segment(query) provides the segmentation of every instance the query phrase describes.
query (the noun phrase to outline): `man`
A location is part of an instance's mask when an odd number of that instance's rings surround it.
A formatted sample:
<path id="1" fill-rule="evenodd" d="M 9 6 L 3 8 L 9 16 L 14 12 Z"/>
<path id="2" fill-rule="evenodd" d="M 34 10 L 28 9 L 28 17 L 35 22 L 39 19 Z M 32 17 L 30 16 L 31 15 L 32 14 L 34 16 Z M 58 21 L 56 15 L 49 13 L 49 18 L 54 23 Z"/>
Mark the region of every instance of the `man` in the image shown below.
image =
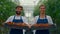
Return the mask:
<path id="1" fill-rule="evenodd" d="M 39 27 L 39 26 L 42 27 L 48 27 L 53 24 L 53 22 L 50 16 L 46 15 L 45 12 L 46 8 L 45 5 L 42 5 L 38 8 L 40 8 L 40 15 L 35 17 L 34 20 L 34 25 L 32 26 Z M 35 34 L 49 34 L 49 29 L 45 29 L 41 30 L 37 30 L 36 29 Z"/>
<path id="2" fill-rule="evenodd" d="M 15 13 L 16 11 L 16 15 L 10 16 L 5 23 L 9 24 L 9 25 L 13 24 L 14 25 L 20 26 L 21 25 L 25 25 L 29 26 L 27 22 L 27 21 L 26 17 L 22 16 L 21 17 L 21 13 L 23 9 L 23 7 L 21 6 L 17 6 L 16 9 Z M 23 34 L 23 29 L 17 29 L 11 28 L 10 33 L 11 34 Z"/>

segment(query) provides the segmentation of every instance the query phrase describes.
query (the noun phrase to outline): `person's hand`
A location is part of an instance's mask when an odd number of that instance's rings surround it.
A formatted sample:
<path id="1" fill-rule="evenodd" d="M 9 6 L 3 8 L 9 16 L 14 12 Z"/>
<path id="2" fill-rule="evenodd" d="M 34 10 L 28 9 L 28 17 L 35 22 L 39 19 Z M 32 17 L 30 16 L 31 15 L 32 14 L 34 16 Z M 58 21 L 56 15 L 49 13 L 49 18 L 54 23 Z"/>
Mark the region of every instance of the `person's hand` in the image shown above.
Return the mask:
<path id="1" fill-rule="evenodd" d="M 28 25 L 29 28 L 31 28 L 31 25 Z"/>
<path id="2" fill-rule="evenodd" d="M 41 26 L 39 24 L 35 24 L 31 26 L 37 27 Z"/>
<path id="3" fill-rule="evenodd" d="M 22 22 L 22 26 L 27 26 L 27 24 L 23 23 Z"/>
<path id="4" fill-rule="evenodd" d="M 17 27 L 18 26 L 22 26 L 22 27 L 27 25 L 24 23 L 15 23 Z"/>
<path id="5" fill-rule="evenodd" d="M 30 24 L 28 25 L 24 23 L 22 23 L 23 28 L 25 26 L 26 26 L 30 28 L 31 28 L 31 25 Z"/>
<path id="6" fill-rule="evenodd" d="M 7 22 L 8 25 L 13 25 L 15 23 L 11 22 Z"/>
<path id="7" fill-rule="evenodd" d="M 49 24 L 35 24 L 32 26 L 39 27 L 49 27 Z"/>
<path id="8" fill-rule="evenodd" d="M 39 24 L 39 27 L 49 27 L 49 24 Z"/>
<path id="9" fill-rule="evenodd" d="M 23 24 L 21 23 L 15 23 L 16 26 L 21 26 Z"/>

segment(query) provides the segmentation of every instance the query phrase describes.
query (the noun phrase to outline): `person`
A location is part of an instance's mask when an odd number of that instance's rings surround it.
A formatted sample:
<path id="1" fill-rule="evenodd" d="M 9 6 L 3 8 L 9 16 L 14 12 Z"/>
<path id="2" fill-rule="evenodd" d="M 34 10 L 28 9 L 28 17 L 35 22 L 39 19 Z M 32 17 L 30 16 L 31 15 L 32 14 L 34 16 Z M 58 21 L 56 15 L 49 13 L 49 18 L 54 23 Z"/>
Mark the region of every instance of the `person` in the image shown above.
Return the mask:
<path id="1" fill-rule="evenodd" d="M 40 7 L 40 15 L 39 16 L 35 16 L 34 21 L 34 25 L 32 26 L 39 27 L 37 26 L 44 27 L 48 27 L 53 24 L 52 18 L 50 16 L 46 15 L 45 11 L 46 9 L 45 5 L 43 4 L 41 5 L 40 5 L 39 9 Z M 35 34 L 49 34 L 49 29 L 44 29 L 40 30 L 34 30 L 35 32 Z"/>
<path id="2" fill-rule="evenodd" d="M 16 15 L 10 16 L 5 23 L 8 23 L 9 25 L 13 23 L 17 25 L 20 26 L 18 25 L 25 24 L 29 27 L 28 22 L 27 24 L 28 21 L 26 17 L 22 16 L 21 15 L 23 8 L 22 6 L 17 6 L 16 9 L 15 13 L 16 11 Z M 23 29 L 17 29 L 11 28 L 10 30 L 10 34 L 23 34 Z M 10 23 L 11 21 L 12 23 Z"/>

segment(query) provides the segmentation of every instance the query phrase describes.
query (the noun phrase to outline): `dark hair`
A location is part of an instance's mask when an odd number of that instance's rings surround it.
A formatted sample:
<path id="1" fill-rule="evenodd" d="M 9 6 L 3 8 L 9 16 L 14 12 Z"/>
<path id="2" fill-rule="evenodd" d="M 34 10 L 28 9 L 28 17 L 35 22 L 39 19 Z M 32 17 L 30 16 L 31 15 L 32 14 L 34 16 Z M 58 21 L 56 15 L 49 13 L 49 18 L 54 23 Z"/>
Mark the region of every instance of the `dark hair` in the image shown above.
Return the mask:
<path id="1" fill-rule="evenodd" d="M 18 8 L 22 8 L 23 11 L 23 7 L 21 6 L 16 6 L 16 10 Z"/>

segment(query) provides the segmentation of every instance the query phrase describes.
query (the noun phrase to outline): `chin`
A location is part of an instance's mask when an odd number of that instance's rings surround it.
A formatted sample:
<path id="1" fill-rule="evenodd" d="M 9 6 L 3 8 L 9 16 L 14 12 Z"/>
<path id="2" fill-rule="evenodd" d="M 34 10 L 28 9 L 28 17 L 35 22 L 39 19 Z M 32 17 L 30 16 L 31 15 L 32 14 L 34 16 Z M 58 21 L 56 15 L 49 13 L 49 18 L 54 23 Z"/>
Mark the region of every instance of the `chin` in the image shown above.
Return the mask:
<path id="1" fill-rule="evenodd" d="M 45 14 L 45 12 L 41 12 L 41 14 Z"/>

